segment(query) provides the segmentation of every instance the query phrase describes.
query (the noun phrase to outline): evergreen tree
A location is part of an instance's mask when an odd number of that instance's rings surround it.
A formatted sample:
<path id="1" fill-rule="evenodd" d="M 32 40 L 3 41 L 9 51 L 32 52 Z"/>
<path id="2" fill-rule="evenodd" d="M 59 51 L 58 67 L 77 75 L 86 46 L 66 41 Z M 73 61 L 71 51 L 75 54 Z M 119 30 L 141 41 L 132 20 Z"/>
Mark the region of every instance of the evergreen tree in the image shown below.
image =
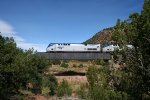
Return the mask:
<path id="1" fill-rule="evenodd" d="M 145 0 L 144 3 L 142 12 L 139 14 L 140 13 L 135 13 L 130 15 L 128 20 L 120 23 L 122 23 L 126 22 L 127 23 L 123 26 L 125 27 L 124 31 L 127 38 L 124 43 L 131 43 L 134 47 L 134 49 L 123 52 L 124 58 L 126 65 L 126 69 L 125 67 L 124 72 L 125 72 L 122 77 L 121 82 L 118 87 L 116 86 L 119 91 L 124 91 L 129 94 L 131 98 L 129 99 L 140 100 L 150 98 L 149 90 L 150 90 L 150 67 L 150 0 Z M 113 39 L 121 44 L 122 42 L 118 39 L 122 39 L 123 40 L 121 35 L 116 38 L 114 38 Z M 119 25 L 116 25 L 116 30 L 114 31 L 121 30 L 122 30 L 122 27 L 117 27 Z M 116 33 L 115 32 L 113 33 L 114 37 L 115 37 Z M 120 34 L 122 34 L 122 32 L 117 33 Z"/>
<path id="2" fill-rule="evenodd" d="M 39 89 L 35 91 L 41 91 L 40 88 L 42 84 L 42 74 L 47 71 L 46 70 L 48 65 L 48 61 L 44 58 L 40 56 L 35 52 L 34 53 L 33 49 L 25 50 L 25 51 L 21 49 L 16 47 L 16 44 L 13 38 L 3 37 L 0 34 L 0 99 L 5 100 L 10 99 L 12 96 L 21 94 L 20 93 L 19 89 L 24 89 L 28 88 L 25 86 L 29 83 L 31 83 L 33 85 L 33 89 L 35 87 Z"/>

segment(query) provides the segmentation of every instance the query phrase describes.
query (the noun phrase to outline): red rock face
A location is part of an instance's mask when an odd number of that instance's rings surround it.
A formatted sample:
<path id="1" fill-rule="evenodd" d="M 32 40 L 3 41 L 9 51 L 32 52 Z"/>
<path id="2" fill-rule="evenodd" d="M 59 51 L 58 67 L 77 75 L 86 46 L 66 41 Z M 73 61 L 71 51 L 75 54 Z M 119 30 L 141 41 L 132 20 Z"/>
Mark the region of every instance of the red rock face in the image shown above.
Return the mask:
<path id="1" fill-rule="evenodd" d="M 114 28 L 107 28 L 97 33 L 91 38 L 85 41 L 84 43 L 88 43 L 86 44 L 91 43 L 103 43 L 111 41 L 111 37 L 114 30 Z"/>

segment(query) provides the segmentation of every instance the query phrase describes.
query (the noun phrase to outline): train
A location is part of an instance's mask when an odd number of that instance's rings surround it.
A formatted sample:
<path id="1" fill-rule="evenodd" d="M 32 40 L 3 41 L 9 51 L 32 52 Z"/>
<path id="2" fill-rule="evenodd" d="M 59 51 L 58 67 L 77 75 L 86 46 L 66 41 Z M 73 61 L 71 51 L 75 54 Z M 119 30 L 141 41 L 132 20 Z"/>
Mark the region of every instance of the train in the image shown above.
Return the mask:
<path id="1" fill-rule="evenodd" d="M 76 43 L 50 43 L 46 49 L 46 52 L 112 52 L 116 49 L 120 49 L 118 44 L 102 44 L 104 45 L 100 44 L 90 44 Z M 133 48 L 132 45 L 127 45 L 127 47 L 132 48 Z"/>

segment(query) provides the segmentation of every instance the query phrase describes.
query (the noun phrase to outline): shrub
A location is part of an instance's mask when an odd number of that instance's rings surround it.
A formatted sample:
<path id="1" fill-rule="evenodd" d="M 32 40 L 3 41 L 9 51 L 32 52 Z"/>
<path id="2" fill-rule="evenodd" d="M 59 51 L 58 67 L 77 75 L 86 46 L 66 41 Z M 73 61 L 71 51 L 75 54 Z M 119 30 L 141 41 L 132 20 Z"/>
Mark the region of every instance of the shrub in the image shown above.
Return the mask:
<path id="1" fill-rule="evenodd" d="M 48 76 L 49 80 L 50 94 L 50 95 L 54 95 L 56 90 L 58 86 L 58 83 L 56 77 L 53 75 L 49 74 Z"/>
<path id="2" fill-rule="evenodd" d="M 50 60 L 49 59 L 48 64 L 51 68 L 52 64 L 52 61 Z"/>
<path id="3" fill-rule="evenodd" d="M 87 99 L 89 97 L 88 94 L 88 85 L 86 84 L 81 84 L 77 92 L 79 98 L 83 99 Z"/>
<path id="4" fill-rule="evenodd" d="M 107 64 L 106 61 L 99 59 L 94 61 L 96 65 L 102 65 L 103 66 Z"/>
<path id="5" fill-rule="evenodd" d="M 56 90 L 58 86 L 57 80 L 54 75 L 44 75 L 42 78 L 42 84 L 41 91 L 43 95 L 54 95 Z"/>
<path id="6" fill-rule="evenodd" d="M 69 63 L 69 61 L 67 60 L 63 60 L 64 63 Z"/>
<path id="7" fill-rule="evenodd" d="M 79 64 L 78 67 L 81 68 L 83 67 L 83 64 Z"/>
<path id="8" fill-rule="evenodd" d="M 15 41 L 14 42 L 13 38 L 3 37 L 0 34 L 0 99 L 4 100 L 8 100 L 13 96 L 17 96 L 15 95 L 21 94 L 19 90 L 20 89 L 26 89 L 27 87 L 27 83 L 29 83 L 33 84 L 33 89 L 34 93 L 41 93 L 41 82 L 42 78 L 41 77 L 43 73 L 47 70 L 48 66 L 48 60 L 40 55 L 32 49 L 27 50 L 23 50 L 19 48 L 17 48 Z"/>
<path id="9" fill-rule="evenodd" d="M 60 67 L 67 68 L 69 67 L 69 65 L 63 62 Z"/>
<path id="10" fill-rule="evenodd" d="M 50 93 L 50 90 L 48 86 L 46 87 L 42 87 L 41 90 L 42 94 L 46 96 Z"/>
<path id="11" fill-rule="evenodd" d="M 89 90 L 88 94 L 90 98 L 90 100 L 127 100 L 128 98 L 128 97 L 127 93 L 114 90 L 116 89 L 112 87 L 111 87 L 109 83 L 111 78 L 110 75 L 111 74 L 108 68 L 107 67 L 107 66 L 101 68 L 93 66 L 91 67 L 89 67 L 87 74 L 87 79 L 89 84 L 88 88 Z"/>
<path id="12" fill-rule="evenodd" d="M 78 66 L 75 64 L 73 64 L 73 67 L 76 68 Z"/>
<path id="13" fill-rule="evenodd" d="M 70 96 L 72 94 L 72 90 L 67 81 L 65 80 L 64 79 L 58 88 L 57 95 L 59 97 L 66 96 Z"/>
<path id="14" fill-rule="evenodd" d="M 52 64 L 55 65 L 60 65 L 61 63 L 61 61 L 59 60 L 52 60 Z"/>

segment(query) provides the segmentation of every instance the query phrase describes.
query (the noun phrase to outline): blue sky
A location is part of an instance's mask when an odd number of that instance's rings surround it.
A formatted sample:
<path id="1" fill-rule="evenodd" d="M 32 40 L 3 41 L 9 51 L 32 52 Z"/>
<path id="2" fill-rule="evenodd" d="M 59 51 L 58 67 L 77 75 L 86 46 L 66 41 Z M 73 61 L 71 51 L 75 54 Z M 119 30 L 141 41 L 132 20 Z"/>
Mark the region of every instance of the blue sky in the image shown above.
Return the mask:
<path id="1" fill-rule="evenodd" d="M 33 48 L 39 51 L 45 51 L 47 45 L 51 42 L 75 43 L 79 43 L 83 42 L 91 37 L 97 32 L 105 28 L 114 26 L 116 24 L 116 20 L 119 18 L 122 20 L 127 19 L 129 15 L 133 13 L 134 12 L 139 12 L 142 10 L 143 0 L 0 0 L 0 32 L 1 32 L 3 36 L 13 36 L 15 39 L 17 43 L 18 47 L 20 47 L 24 49 Z"/>

